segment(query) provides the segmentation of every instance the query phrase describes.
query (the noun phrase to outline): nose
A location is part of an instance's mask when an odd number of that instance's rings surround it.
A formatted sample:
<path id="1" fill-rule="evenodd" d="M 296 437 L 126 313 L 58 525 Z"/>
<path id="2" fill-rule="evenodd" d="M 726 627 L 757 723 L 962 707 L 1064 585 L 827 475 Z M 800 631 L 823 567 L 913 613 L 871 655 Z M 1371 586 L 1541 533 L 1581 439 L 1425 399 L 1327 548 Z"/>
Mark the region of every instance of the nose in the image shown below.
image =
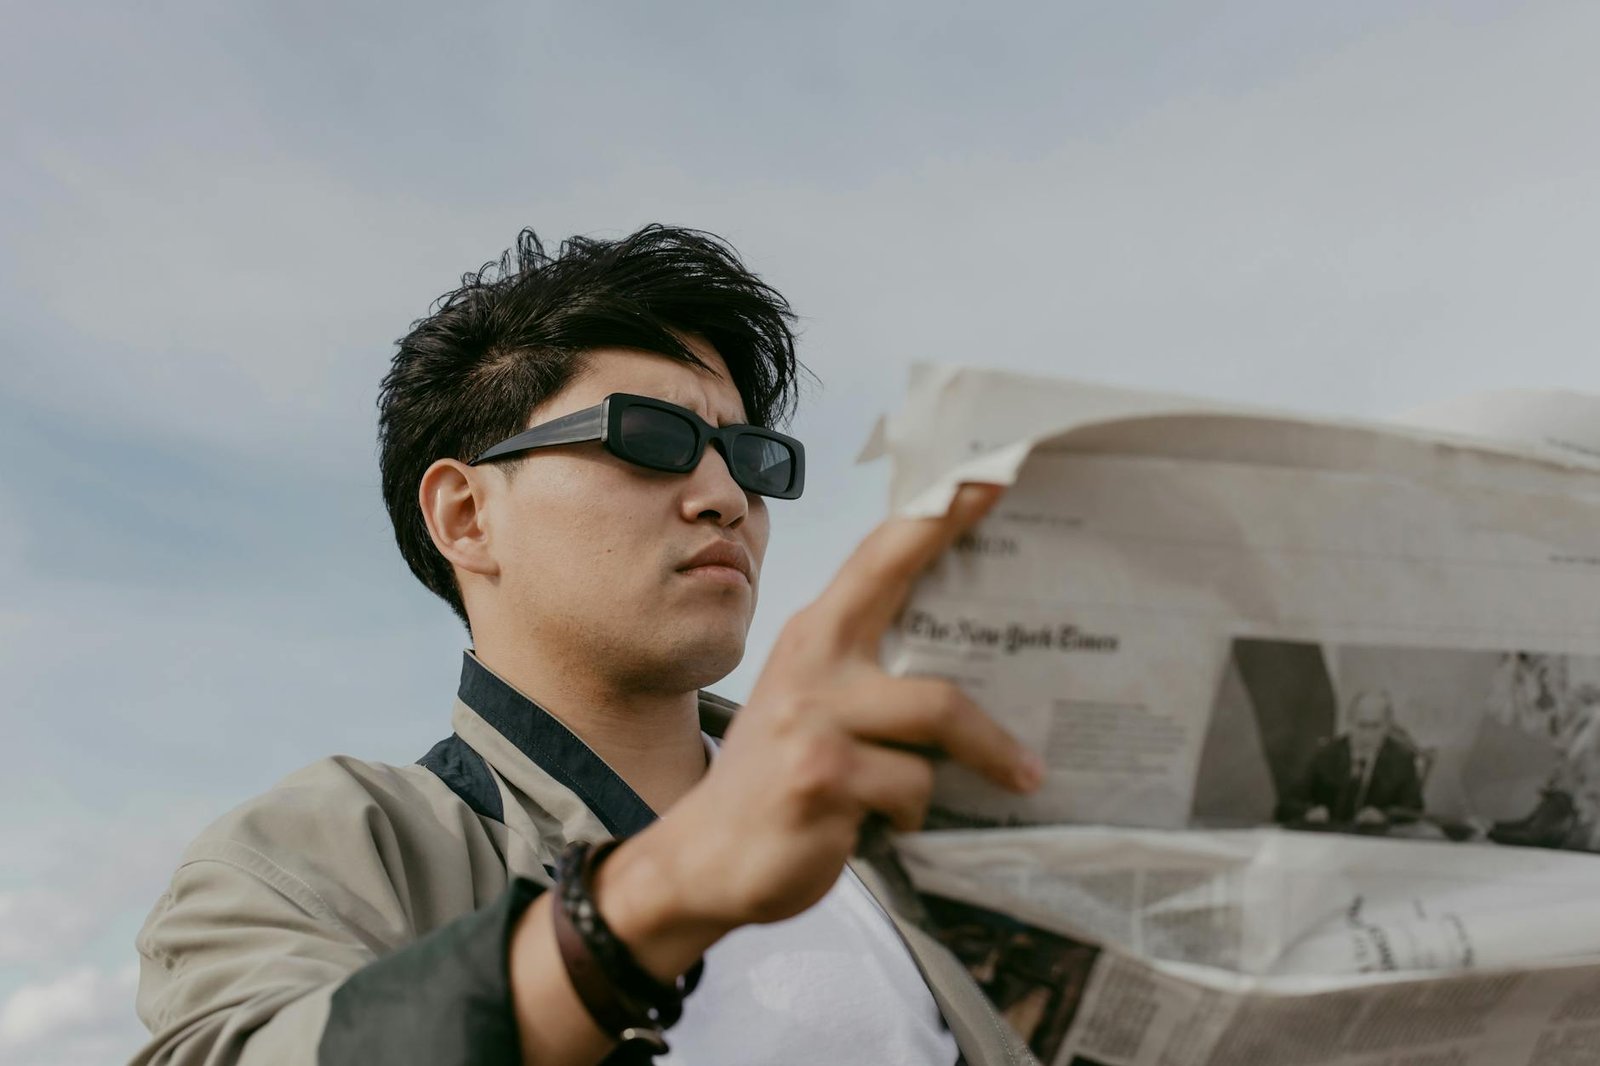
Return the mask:
<path id="1" fill-rule="evenodd" d="M 725 529 L 737 527 L 750 511 L 747 493 L 734 481 L 719 443 L 714 443 L 707 447 L 698 466 L 687 477 L 686 487 L 682 496 L 682 511 L 684 519 L 694 522 L 709 518 Z"/>

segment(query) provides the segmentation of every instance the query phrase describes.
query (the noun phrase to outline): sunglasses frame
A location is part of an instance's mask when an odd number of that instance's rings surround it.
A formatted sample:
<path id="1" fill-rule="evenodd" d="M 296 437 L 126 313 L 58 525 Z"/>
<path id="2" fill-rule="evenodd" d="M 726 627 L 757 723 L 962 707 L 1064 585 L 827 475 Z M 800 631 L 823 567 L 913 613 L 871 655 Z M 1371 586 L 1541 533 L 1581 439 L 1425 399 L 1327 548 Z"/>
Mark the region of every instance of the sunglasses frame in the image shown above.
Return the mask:
<path id="1" fill-rule="evenodd" d="M 656 398 L 618 392 L 610 394 L 599 404 L 537 425 L 488 448 L 467 464 L 472 466 L 537 449 L 598 441 L 612 454 L 637 466 L 670 473 L 689 473 L 698 466 L 708 445 L 716 447 L 735 482 L 747 491 L 777 499 L 798 499 L 804 488 L 804 445 L 797 439 L 762 427 L 744 424 L 714 427 L 692 410 Z M 621 430 L 623 413 L 635 407 L 652 408 L 684 419 L 695 431 L 695 449 L 687 464 L 666 464 L 641 458 L 629 452 Z M 783 492 L 769 492 L 749 486 L 740 477 L 729 456 L 733 443 L 746 435 L 779 442 L 789 448 L 793 457 L 793 469 L 788 487 Z"/>

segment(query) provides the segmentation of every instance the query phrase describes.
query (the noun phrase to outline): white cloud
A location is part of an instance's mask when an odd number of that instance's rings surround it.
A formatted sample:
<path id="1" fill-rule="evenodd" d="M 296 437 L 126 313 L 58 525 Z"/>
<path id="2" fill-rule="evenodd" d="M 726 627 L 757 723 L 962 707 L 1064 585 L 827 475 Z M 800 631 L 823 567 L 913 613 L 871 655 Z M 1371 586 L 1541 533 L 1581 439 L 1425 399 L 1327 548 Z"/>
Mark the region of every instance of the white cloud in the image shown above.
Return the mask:
<path id="1" fill-rule="evenodd" d="M 390 353 L 389 344 L 450 278 L 463 251 L 449 237 L 467 226 L 466 215 L 346 183 L 289 154 L 242 159 L 230 153 L 196 150 L 144 161 L 99 161 L 62 146 L 43 146 L 31 159 L 40 177 L 62 189 L 61 203 L 17 240 L 12 255 L 29 265 L 28 284 L 40 315 L 68 331 L 65 341 L 20 351 L 12 385 L 45 405 L 116 424 L 132 425 L 161 438 L 299 455 L 326 449 L 328 440 L 370 439 L 372 399 Z M 173 174 L 205 174 L 206 182 L 193 188 L 173 184 Z M 139 249 L 137 270 L 112 249 Z"/>
<path id="2" fill-rule="evenodd" d="M 846 468 L 874 413 L 894 403 L 907 361 L 926 356 L 1369 414 L 1503 382 L 1600 387 L 1600 364 L 1588 356 L 1600 315 L 1586 288 L 1600 234 L 1600 142 L 1589 134 L 1600 71 L 1591 61 L 1600 10 L 1574 6 L 1512 8 L 1475 24 L 1396 13 L 1386 28 L 1253 79 L 1143 87 L 1139 106 L 1109 100 L 1089 124 L 1057 123 L 1045 104 L 976 151 L 957 140 L 871 154 L 862 125 L 845 123 L 835 162 L 755 182 L 727 164 L 750 153 L 782 159 L 787 115 L 774 115 L 772 140 L 715 110 L 682 108 L 683 84 L 662 83 L 654 108 L 692 111 L 724 140 L 674 164 L 631 158 L 626 125 L 605 129 L 613 155 L 561 154 L 583 182 L 556 180 L 505 145 L 559 141 L 524 85 L 495 83 L 496 139 L 450 141 L 461 180 L 451 194 L 384 165 L 339 169 L 307 142 L 255 135 L 226 99 L 206 105 L 242 131 L 233 142 L 189 134 L 174 93 L 171 136 L 77 133 L 43 109 L 21 157 L 48 189 L 6 235 L 9 284 L 19 307 L 72 343 L 9 350 L 5 391 L 73 417 L 199 448 L 224 447 L 287 464 L 330 455 L 370 471 L 372 400 L 393 338 L 442 290 L 531 222 L 547 236 L 624 230 L 654 218 L 721 231 L 806 315 L 803 354 L 825 380 L 796 427 L 812 444 L 813 498 L 779 510 L 749 663 L 720 688 L 742 696 L 783 618 L 812 597 L 881 507 L 881 473 Z M 10 1066 L 113 1061 L 136 1043 L 125 971 L 73 968 L 154 901 L 181 843 L 208 814 L 324 749 L 407 751 L 422 707 L 436 706 L 443 731 L 451 682 L 419 678 L 430 646 L 449 671 L 456 634 L 417 617 L 362 616 L 314 576 L 272 594 L 233 580 L 176 582 L 156 598 L 103 580 L 41 580 L 16 571 L 27 533 L 48 534 L 49 499 L 34 532 L 0 499 L 0 672 L 34 736 L 63 737 L 72 762 L 28 767 L 42 785 L 8 807 L 0 847 L 10 861 L 0 902 L 0 959 L 35 969 L 0 1009 L 0 1057 Z M 952 88 L 943 63 L 854 41 L 874 66 L 851 83 L 885 124 L 928 107 L 921 89 L 962 97 L 971 115 L 991 104 L 981 84 Z M 338 574 L 340 553 L 366 549 L 350 528 L 332 529 L 313 562 Z M 60 806 L 114 800 L 131 809 L 116 825 L 89 811 L 76 828 Z M 160 67 L 160 27 L 136 17 L 151 37 L 113 50 Z M 1072 63 L 1040 91 L 1076 92 Z M 86 710 L 71 724 L 53 724 L 47 712 L 66 704 Z M 1134 82 L 1150 56 L 1128 55 L 1122 76 Z M 104 114 L 97 88 L 84 114 Z"/>
<path id="3" fill-rule="evenodd" d="M 39 962 L 75 953 L 96 928 L 98 915 L 81 900 L 52 889 L 34 888 L 0 894 L 0 964 Z"/>
<path id="4" fill-rule="evenodd" d="M 6 888 L 0 892 L 0 966 L 41 967 L 84 958 L 94 940 L 112 928 L 139 923 L 166 885 L 184 845 L 214 813 L 190 800 L 159 802 L 155 811 L 131 797 L 123 811 L 111 817 L 99 810 L 42 809 L 0 825 L 0 853 L 7 855 Z M 133 958 L 132 938 L 124 945 L 108 945 L 118 958 Z M 23 811 L 20 803 L 8 809 Z"/>
<path id="5" fill-rule="evenodd" d="M 1600 325 L 1600 313 L 1582 287 L 1600 219 L 1590 188 L 1600 157 L 1586 106 L 1600 88 L 1585 42 L 1600 32 L 1600 12 L 1573 5 L 1510 10 L 1478 21 L 1403 14 L 1377 32 L 1251 84 L 1167 86 L 1156 105 L 1087 134 L 1075 125 L 1015 130 L 1009 149 L 933 145 L 902 159 L 841 156 L 833 181 L 735 182 L 704 158 L 675 167 L 608 160 L 580 184 L 529 184 L 525 173 L 480 160 L 463 175 L 462 196 L 450 203 L 319 167 L 287 150 L 166 149 L 142 159 L 90 158 L 60 144 L 35 149 L 36 162 L 67 191 L 17 248 L 30 270 L 19 279 L 46 309 L 99 343 L 127 346 L 134 354 L 116 361 L 55 351 L 31 372 L 39 393 L 181 437 L 259 449 L 312 447 L 364 437 L 389 341 L 460 271 L 499 251 L 518 225 L 532 220 L 548 234 L 625 228 L 654 217 L 725 231 L 788 290 L 813 326 L 806 353 L 838 388 L 820 401 L 834 426 L 855 413 L 840 402 L 848 392 L 890 395 L 905 361 L 919 355 L 1204 389 L 1254 400 L 1361 409 L 1416 402 L 1463 372 L 1477 385 L 1518 375 L 1600 382 L 1580 357 Z M 138 270 L 104 249 L 139 248 Z"/>
<path id="6" fill-rule="evenodd" d="M 126 1060 L 147 1036 L 133 1011 L 138 971 L 132 935 L 166 884 L 182 846 L 207 815 L 190 802 L 133 805 L 114 816 L 53 811 L 29 820 L 9 819 L 0 828 L 0 852 L 15 860 L 7 866 L 6 879 L 20 886 L 0 894 L 0 1061 L 9 1066 L 87 1066 Z"/>
<path id="7" fill-rule="evenodd" d="M 136 1049 L 145 1034 L 132 1010 L 138 970 L 131 966 L 112 971 L 85 966 L 47 979 L 23 985 L 0 1003 L 0 1050 L 9 1066 L 87 1066 L 125 1059 Z"/>
<path id="8" fill-rule="evenodd" d="M 1377 413 L 1448 391 L 1522 379 L 1600 386 L 1600 370 L 1587 354 L 1600 314 L 1585 288 L 1600 218 L 1591 190 L 1600 144 L 1584 134 L 1600 74 L 1577 42 L 1600 34 L 1600 11 L 1575 6 L 1518 10 L 1516 17 L 1466 24 L 1418 19 L 1323 56 L 1274 81 L 1231 92 L 1194 88 L 1092 140 L 1046 129 L 1005 153 L 924 156 L 851 189 L 747 189 L 721 210 L 703 193 L 705 210 L 735 218 L 818 324 L 808 350 L 830 382 L 883 389 L 883 374 L 917 355 L 1209 392 L 1286 405 Z"/>
<path id="9" fill-rule="evenodd" d="M 846 467 L 873 414 L 895 402 L 906 362 L 921 357 L 1014 367 L 1327 410 L 1376 415 L 1451 393 L 1523 381 L 1600 389 L 1600 364 L 1587 357 L 1600 309 L 1584 289 L 1600 225 L 1591 177 L 1600 162 L 1587 111 L 1600 77 L 1581 42 L 1600 32 L 1600 12 L 1578 6 L 1510 10 L 1476 22 L 1411 16 L 1250 83 L 1179 86 L 1085 135 L 1070 127 L 1017 129 L 1008 148 L 933 147 L 902 159 L 842 156 L 831 180 L 732 182 L 711 165 L 605 162 L 580 186 L 528 182 L 515 168 L 476 167 L 456 203 L 431 199 L 401 182 L 373 187 L 279 148 L 251 151 L 190 145 L 127 161 L 48 145 L 38 158 L 67 190 L 18 247 L 32 267 L 19 280 L 46 309 L 99 343 L 137 346 L 139 361 L 116 360 L 91 344 L 34 366 L 35 394 L 85 417 L 104 417 L 201 446 L 222 444 L 290 461 L 340 440 L 347 460 L 371 470 L 370 407 L 388 343 L 457 272 L 493 254 L 528 220 L 552 237 L 575 231 L 620 231 L 653 217 L 702 225 L 727 234 L 806 314 L 803 351 L 826 385 L 802 410 L 798 431 L 812 442 L 813 484 L 834 497 L 825 511 L 809 500 L 780 512 L 751 661 L 725 688 L 743 691 L 782 618 L 813 596 L 851 543 L 878 515 L 877 479 Z M 75 600 L 75 632 L 102 652 L 136 629 L 148 645 L 214 647 L 272 636 L 210 616 L 170 624 L 62 591 Z M 54 646 L 35 621 L 30 666 L 68 670 L 79 647 Z M 138 269 L 97 249 L 139 248 Z M 259 645 L 284 653 L 282 635 Z"/>

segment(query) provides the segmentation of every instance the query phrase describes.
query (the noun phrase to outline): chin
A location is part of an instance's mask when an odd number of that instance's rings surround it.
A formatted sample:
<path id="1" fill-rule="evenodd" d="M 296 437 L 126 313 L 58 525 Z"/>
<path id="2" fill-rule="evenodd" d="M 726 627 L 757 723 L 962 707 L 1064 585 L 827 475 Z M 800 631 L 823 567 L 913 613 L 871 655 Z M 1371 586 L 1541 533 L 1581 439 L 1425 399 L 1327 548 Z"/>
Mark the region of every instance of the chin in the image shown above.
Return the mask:
<path id="1" fill-rule="evenodd" d="M 701 630 L 669 647 L 658 650 L 659 675 L 679 691 L 700 689 L 714 684 L 733 672 L 743 659 L 745 647 L 745 632 L 742 626 L 734 633 L 718 634 Z"/>
<path id="2" fill-rule="evenodd" d="M 702 689 L 715 684 L 733 672 L 743 660 L 743 642 L 739 641 L 738 647 L 732 650 L 707 650 L 699 654 L 687 656 L 680 660 L 680 668 L 684 677 L 685 688 Z"/>

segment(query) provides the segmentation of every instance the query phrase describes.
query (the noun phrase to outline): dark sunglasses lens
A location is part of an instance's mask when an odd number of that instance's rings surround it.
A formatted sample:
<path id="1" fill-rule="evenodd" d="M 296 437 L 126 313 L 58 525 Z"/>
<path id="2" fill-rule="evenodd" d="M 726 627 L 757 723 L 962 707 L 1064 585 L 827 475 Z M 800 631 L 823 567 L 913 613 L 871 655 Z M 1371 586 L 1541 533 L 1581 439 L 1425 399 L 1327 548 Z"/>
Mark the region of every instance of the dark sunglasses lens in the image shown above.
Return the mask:
<path id="1" fill-rule="evenodd" d="M 788 491 L 793 482 L 795 467 L 795 458 L 792 450 L 785 442 L 745 433 L 734 440 L 730 450 L 730 464 L 739 483 L 748 490 L 763 494 L 780 494 Z"/>
<path id="2" fill-rule="evenodd" d="M 678 415 L 653 407 L 634 406 L 622 412 L 620 427 L 622 444 L 630 461 L 655 468 L 680 471 L 692 466 L 697 448 L 698 434 L 694 425 Z"/>

